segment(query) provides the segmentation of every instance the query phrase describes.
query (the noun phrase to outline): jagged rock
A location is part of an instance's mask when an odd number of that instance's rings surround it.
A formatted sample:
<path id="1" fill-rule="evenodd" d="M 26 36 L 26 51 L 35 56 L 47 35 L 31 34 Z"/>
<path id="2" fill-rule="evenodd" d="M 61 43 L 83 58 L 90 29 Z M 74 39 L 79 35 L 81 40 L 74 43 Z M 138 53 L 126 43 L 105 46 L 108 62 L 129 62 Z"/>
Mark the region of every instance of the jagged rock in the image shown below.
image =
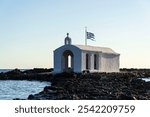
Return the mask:
<path id="1" fill-rule="evenodd" d="M 34 95 L 30 94 L 28 97 L 29 100 L 33 100 L 34 99 Z"/>
<path id="2" fill-rule="evenodd" d="M 65 73 L 57 75 L 56 75 L 52 81 L 52 86 L 49 86 L 45 87 L 43 91 L 38 94 L 34 95 L 36 96 L 36 99 L 66 99 L 76 100 L 80 99 L 80 100 L 84 99 L 101 100 L 109 100 L 107 99 L 115 100 L 119 99 L 124 100 L 146 99 L 150 99 L 150 94 L 149 96 L 147 89 L 146 91 L 146 86 L 148 89 L 148 85 L 145 85 L 146 82 L 140 79 L 135 78 L 135 75 L 128 73 L 103 73 L 77 74 L 76 73 L 75 78 L 73 74 L 63 74 Z"/>

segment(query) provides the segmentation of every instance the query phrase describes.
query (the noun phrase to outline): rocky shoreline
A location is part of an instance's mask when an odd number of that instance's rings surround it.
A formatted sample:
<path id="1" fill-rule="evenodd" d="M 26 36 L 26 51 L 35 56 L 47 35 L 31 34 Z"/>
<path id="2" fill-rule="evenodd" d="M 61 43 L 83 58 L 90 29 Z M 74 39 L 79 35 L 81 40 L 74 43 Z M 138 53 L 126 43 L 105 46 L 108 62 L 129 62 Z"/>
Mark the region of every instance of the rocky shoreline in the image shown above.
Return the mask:
<path id="1" fill-rule="evenodd" d="M 149 100 L 150 98 L 150 82 L 146 82 L 138 78 L 141 78 L 150 77 L 150 70 L 148 69 L 122 69 L 121 68 L 120 73 L 80 73 L 71 73 L 52 74 L 52 69 L 37 69 L 29 70 L 22 72 L 20 70 L 16 69 L 15 70 L 5 73 L 0 73 L 0 80 L 35 80 L 46 81 L 51 82 L 51 86 L 46 86 L 42 91 L 37 94 L 33 95 L 32 94 L 28 96 L 28 100 Z"/>
<path id="2" fill-rule="evenodd" d="M 0 73 L 0 80 L 30 80 L 45 81 L 51 81 L 51 79 L 53 75 L 50 73 L 54 70 L 52 69 L 47 69 L 39 68 L 35 68 L 33 69 L 22 71 L 18 69 L 15 69 L 11 71 L 4 73 Z"/>
<path id="3" fill-rule="evenodd" d="M 150 82 L 146 82 L 138 78 L 146 77 L 144 76 L 148 77 L 150 76 L 150 72 L 147 71 L 143 72 L 133 71 L 135 72 L 124 72 L 126 71 L 119 73 L 90 73 L 84 74 L 66 73 L 58 74 L 54 75 L 51 86 L 49 86 L 45 87 L 43 91 L 37 94 L 33 95 L 29 95 L 28 99 L 31 100 L 149 100 L 150 98 Z"/>

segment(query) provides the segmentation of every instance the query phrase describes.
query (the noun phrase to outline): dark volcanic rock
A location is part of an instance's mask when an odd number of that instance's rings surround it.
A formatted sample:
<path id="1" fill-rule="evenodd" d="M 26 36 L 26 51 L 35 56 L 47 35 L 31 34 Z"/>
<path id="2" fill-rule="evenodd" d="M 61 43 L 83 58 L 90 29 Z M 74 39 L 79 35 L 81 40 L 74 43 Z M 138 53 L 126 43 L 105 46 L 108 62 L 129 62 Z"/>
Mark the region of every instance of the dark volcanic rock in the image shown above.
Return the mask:
<path id="1" fill-rule="evenodd" d="M 58 100 L 62 99 L 67 100 L 115 100 L 126 100 L 145 99 L 150 99 L 150 92 L 148 83 L 140 79 L 137 79 L 135 74 L 131 73 L 98 73 L 78 74 L 70 73 L 72 74 L 64 73 L 62 74 L 58 74 L 53 77 L 51 86 L 49 86 L 45 87 L 43 91 L 38 94 L 34 95 L 34 98 L 31 99 L 48 99 L 52 100 L 54 99 Z"/>
<path id="2" fill-rule="evenodd" d="M 0 80 L 34 80 L 47 81 L 51 81 L 52 77 L 53 77 L 52 72 L 51 74 L 52 69 L 42 69 L 36 68 L 32 70 L 27 70 L 23 72 L 18 69 L 15 69 L 11 71 L 4 73 L 0 73 Z"/>
<path id="3" fill-rule="evenodd" d="M 34 99 L 34 94 L 33 96 L 32 94 L 28 96 L 29 101 L 30 100 Z"/>
<path id="4" fill-rule="evenodd" d="M 35 74 L 39 73 L 52 72 L 53 70 L 53 68 L 48 69 L 40 68 L 33 68 L 35 69 L 26 70 L 22 73 L 31 74 Z"/>

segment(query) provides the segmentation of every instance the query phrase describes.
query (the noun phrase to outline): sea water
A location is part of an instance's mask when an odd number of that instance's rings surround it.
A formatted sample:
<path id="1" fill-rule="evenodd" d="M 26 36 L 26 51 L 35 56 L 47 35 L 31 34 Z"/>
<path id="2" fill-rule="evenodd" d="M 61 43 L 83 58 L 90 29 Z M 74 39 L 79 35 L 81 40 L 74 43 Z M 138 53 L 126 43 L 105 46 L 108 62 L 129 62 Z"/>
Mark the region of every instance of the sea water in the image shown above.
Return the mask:
<path id="1" fill-rule="evenodd" d="M 30 94 L 34 94 L 38 93 L 43 90 L 44 87 L 50 85 L 50 82 L 44 82 L 36 81 L 18 80 L 0 80 L 0 100 L 9 100 L 17 98 L 23 99 L 27 99 L 27 98 Z"/>
<path id="2" fill-rule="evenodd" d="M 147 82 L 149 82 L 150 81 L 150 77 L 146 78 L 143 78 L 141 79 Z"/>
<path id="3" fill-rule="evenodd" d="M 1 72 L 5 73 L 12 70 L 13 69 L 0 69 L 0 73 L 3 73 Z"/>
<path id="4" fill-rule="evenodd" d="M 15 69 L 0 69 L 0 73 L 5 73 L 13 70 Z M 29 69 L 20 69 L 18 70 L 23 71 L 27 70 Z"/>
<path id="5" fill-rule="evenodd" d="M 0 80 L 0 100 L 9 100 L 17 98 L 23 99 L 27 99 L 27 98 L 30 94 L 34 94 L 38 93 L 43 90 L 43 89 L 45 86 L 49 86 L 50 84 L 50 82 L 33 81 L 21 80 Z M 0 69 L 0 73 L 3 73 L 1 72 L 5 73 L 9 71 L 11 71 L 14 69 Z M 21 71 L 23 71 L 26 69 L 21 69 Z"/>

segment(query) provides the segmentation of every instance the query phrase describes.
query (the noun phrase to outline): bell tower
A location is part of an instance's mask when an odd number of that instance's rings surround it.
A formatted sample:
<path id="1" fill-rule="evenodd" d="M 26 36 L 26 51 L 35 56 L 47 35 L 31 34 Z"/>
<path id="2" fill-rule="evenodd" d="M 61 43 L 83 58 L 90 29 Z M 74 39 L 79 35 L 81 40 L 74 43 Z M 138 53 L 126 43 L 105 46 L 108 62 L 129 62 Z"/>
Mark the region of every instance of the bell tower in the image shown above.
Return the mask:
<path id="1" fill-rule="evenodd" d="M 65 41 L 64 44 L 67 45 L 71 45 L 71 38 L 69 37 L 69 33 L 67 33 L 67 36 L 64 41 Z"/>

